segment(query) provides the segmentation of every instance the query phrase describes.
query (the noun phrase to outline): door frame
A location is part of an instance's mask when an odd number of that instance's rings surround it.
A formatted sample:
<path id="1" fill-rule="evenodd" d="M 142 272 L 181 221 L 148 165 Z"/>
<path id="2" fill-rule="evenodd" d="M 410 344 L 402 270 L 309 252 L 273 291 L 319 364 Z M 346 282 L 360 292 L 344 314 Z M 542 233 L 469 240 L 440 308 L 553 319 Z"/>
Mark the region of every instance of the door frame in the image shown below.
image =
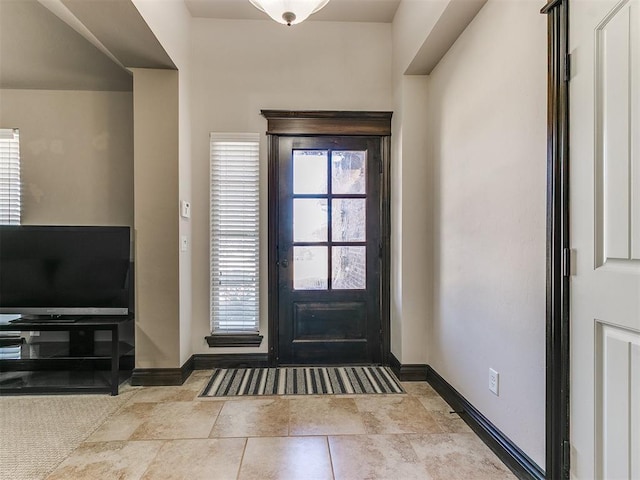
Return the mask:
<path id="1" fill-rule="evenodd" d="M 569 221 L 569 90 L 570 72 L 569 37 L 569 0 L 550 0 L 540 12 L 548 16 L 548 126 L 547 149 L 547 176 L 546 321 L 546 457 L 545 478 L 568 479 L 570 472 L 570 336 L 570 320 L 569 316 L 571 260 Z"/>
<path id="2" fill-rule="evenodd" d="M 269 303 L 268 310 L 269 317 L 268 362 L 270 366 L 277 366 L 279 361 L 278 341 L 279 335 L 279 299 L 277 294 L 279 282 L 279 269 L 275 268 L 278 261 L 277 236 L 280 226 L 280 221 L 278 213 L 279 172 L 279 137 L 322 136 L 356 136 L 379 137 L 381 150 L 380 208 L 381 222 L 381 276 L 380 309 L 382 356 L 382 363 L 388 366 L 390 351 L 390 235 L 391 230 L 390 213 L 391 186 L 390 169 L 390 144 L 392 112 L 350 111 L 309 111 L 261 110 L 261 114 L 267 119 L 268 159 L 268 280 Z"/>

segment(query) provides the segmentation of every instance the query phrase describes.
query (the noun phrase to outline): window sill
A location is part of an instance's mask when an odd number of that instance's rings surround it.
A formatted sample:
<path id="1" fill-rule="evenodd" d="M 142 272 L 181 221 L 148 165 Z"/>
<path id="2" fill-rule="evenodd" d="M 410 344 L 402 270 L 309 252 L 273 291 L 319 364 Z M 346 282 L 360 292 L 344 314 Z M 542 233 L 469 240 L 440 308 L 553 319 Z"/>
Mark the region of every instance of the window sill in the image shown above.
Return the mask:
<path id="1" fill-rule="evenodd" d="M 260 346 L 263 338 L 263 336 L 257 333 L 252 334 L 214 334 L 205 337 L 209 347 L 256 347 Z"/>

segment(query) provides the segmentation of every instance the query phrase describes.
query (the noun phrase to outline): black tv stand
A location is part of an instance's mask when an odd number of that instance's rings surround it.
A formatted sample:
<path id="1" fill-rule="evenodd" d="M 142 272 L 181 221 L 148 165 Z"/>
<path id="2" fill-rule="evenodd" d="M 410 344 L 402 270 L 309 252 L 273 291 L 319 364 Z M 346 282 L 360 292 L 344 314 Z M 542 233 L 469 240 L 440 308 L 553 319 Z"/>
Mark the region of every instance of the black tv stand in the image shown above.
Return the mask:
<path id="1" fill-rule="evenodd" d="M 31 323 L 36 322 L 63 323 L 74 322 L 86 317 L 87 316 L 69 315 L 59 315 L 54 316 L 46 315 L 26 315 L 16 319 L 8 321 L 12 324 Z"/>
<path id="2" fill-rule="evenodd" d="M 25 317 L 5 325 L 0 325 L 0 332 L 31 331 L 69 331 L 69 341 L 38 341 L 21 344 L 19 358 L 10 359 L 6 358 L 0 359 L 0 394 L 31 393 L 41 394 L 58 393 L 110 393 L 117 396 L 120 379 L 120 366 L 122 358 L 133 353 L 133 346 L 123 341 L 122 337 L 125 327 L 132 327 L 133 318 L 129 316 L 82 316 L 70 318 Z M 112 333 L 109 341 L 95 341 L 95 331 L 108 331 Z"/>

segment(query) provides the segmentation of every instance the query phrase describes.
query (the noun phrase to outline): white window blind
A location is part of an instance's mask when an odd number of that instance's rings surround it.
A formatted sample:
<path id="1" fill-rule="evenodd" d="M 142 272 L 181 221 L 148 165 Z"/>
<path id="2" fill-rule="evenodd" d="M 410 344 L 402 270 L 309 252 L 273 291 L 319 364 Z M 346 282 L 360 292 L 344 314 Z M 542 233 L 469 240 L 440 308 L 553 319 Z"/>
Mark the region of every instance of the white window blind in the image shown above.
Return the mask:
<path id="1" fill-rule="evenodd" d="M 20 172 L 19 137 L 19 129 L 0 129 L 0 224 L 14 224 L 19 225 L 21 220 L 21 195 Z M 21 342 L 20 331 L 6 331 L 0 333 L 4 346 L 0 346 L 0 359 L 21 359 Z M 11 320 L 19 317 L 20 315 L 0 314 L 0 324 L 6 324 Z"/>
<path id="2" fill-rule="evenodd" d="M 20 224 L 21 216 L 21 194 L 20 171 L 19 134 L 18 129 L 0 129 L 0 224 Z"/>
<path id="3" fill-rule="evenodd" d="M 211 324 L 213 333 L 250 333 L 258 331 L 259 323 L 259 134 L 232 134 L 212 133 L 210 140 L 211 181 L 210 200 L 210 238 Z"/>

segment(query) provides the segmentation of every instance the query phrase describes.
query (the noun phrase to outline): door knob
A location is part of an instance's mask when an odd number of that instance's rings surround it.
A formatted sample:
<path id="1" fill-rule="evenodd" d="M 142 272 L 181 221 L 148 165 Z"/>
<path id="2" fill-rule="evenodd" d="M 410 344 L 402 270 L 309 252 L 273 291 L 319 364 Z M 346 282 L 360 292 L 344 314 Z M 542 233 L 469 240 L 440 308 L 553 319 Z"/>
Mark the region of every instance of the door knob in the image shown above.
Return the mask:
<path id="1" fill-rule="evenodd" d="M 283 268 L 287 268 L 288 266 L 288 261 L 287 259 L 283 259 L 280 263 Z"/>

